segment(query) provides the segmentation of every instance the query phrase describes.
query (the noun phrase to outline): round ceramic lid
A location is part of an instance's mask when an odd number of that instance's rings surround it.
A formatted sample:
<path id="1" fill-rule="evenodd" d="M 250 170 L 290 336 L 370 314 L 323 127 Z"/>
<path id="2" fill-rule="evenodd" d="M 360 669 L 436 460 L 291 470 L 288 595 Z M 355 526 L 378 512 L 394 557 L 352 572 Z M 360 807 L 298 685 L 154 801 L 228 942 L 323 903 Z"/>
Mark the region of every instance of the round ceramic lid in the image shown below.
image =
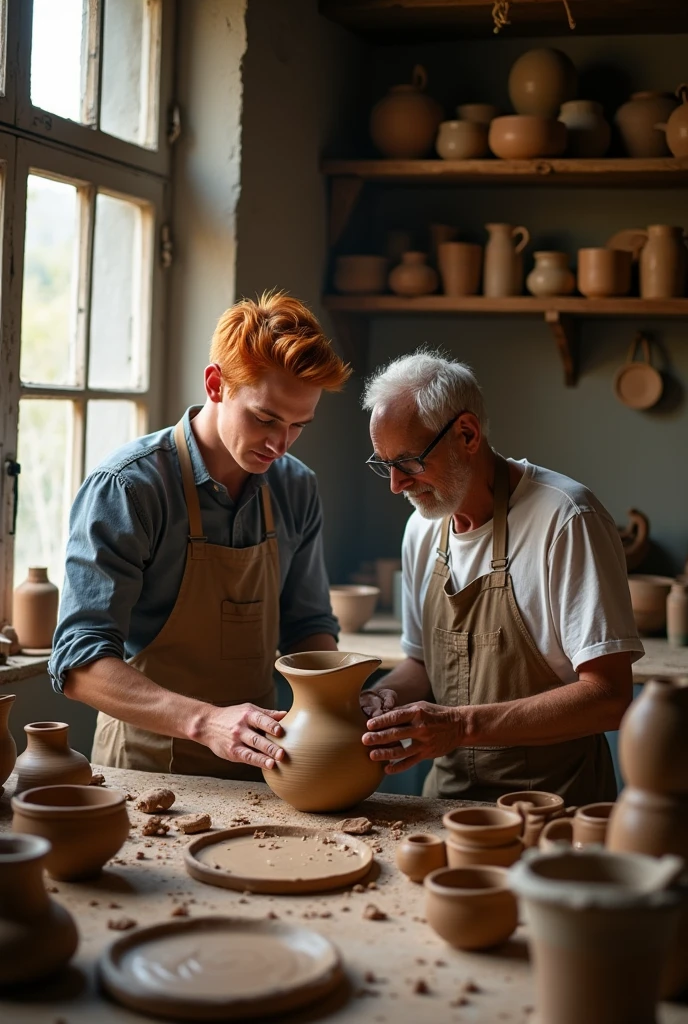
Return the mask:
<path id="1" fill-rule="evenodd" d="M 218 917 L 206 917 L 177 922 L 167 922 L 132 932 L 114 943 L 100 959 L 99 970 L 104 987 L 116 1000 L 133 1009 L 167 1018 L 198 1021 L 254 1018 L 283 1013 L 302 1007 L 325 996 L 343 981 L 343 973 L 338 952 L 326 938 L 311 930 L 276 921 Z"/>
<path id="2" fill-rule="evenodd" d="M 643 409 L 650 408 L 658 402 L 661 396 L 663 388 L 662 378 L 658 371 L 653 367 L 644 362 L 639 361 L 628 363 L 619 370 L 615 382 L 615 389 L 617 396 L 622 403 L 633 409 Z"/>

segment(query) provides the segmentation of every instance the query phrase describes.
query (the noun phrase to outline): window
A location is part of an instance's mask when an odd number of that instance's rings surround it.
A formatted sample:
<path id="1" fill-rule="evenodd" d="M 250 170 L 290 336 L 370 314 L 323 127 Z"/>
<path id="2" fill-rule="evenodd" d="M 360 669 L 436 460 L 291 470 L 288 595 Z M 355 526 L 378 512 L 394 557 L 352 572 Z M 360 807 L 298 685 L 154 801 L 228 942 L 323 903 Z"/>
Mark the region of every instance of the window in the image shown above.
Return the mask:
<path id="1" fill-rule="evenodd" d="M 0 527 L 0 622 L 11 621 L 11 593 L 32 565 L 47 565 L 51 579 L 61 587 L 69 508 L 82 479 L 111 450 L 160 424 L 160 391 L 150 367 L 158 365 L 162 339 L 164 270 L 160 257 L 169 166 L 169 145 L 165 135 L 170 99 L 173 2 L 167 0 L 0 0 Z"/>

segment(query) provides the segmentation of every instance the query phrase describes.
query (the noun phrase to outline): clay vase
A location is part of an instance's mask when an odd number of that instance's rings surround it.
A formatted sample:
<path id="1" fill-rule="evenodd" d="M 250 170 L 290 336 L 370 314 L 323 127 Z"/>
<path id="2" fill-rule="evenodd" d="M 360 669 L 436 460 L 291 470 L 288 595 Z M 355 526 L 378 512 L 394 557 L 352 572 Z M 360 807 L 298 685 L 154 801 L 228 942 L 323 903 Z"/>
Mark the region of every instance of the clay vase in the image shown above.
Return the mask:
<path id="1" fill-rule="evenodd" d="M 438 245 L 438 262 L 444 294 L 453 296 L 477 295 L 480 285 L 482 262 L 482 246 L 474 244 L 461 242 L 448 242 Z"/>
<path id="2" fill-rule="evenodd" d="M 573 273 L 569 268 L 569 258 L 567 253 L 552 251 L 539 251 L 534 253 L 535 265 L 526 278 L 526 286 L 531 295 L 540 296 L 568 295 L 572 293 L 575 287 L 575 278 Z"/>
<path id="3" fill-rule="evenodd" d="M 378 786 L 383 776 L 383 764 L 370 759 L 369 750 L 362 742 L 366 718 L 358 703 L 362 684 L 380 664 L 380 659 L 361 654 L 332 651 L 298 653 L 281 657 L 274 663 L 277 670 L 288 680 L 293 692 L 293 705 L 281 723 L 285 736 L 273 741 L 283 747 L 287 756 L 272 769 L 263 771 L 265 782 L 280 797 L 300 811 L 322 812 L 346 809 L 367 798 Z"/>
<path id="4" fill-rule="evenodd" d="M 670 887 L 684 865 L 680 858 L 656 859 L 634 854 L 615 854 L 591 849 L 575 852 L 560 848 L 547 854 L 532 849 L 509 873 L 509 883 L 520 898 L 529 926 L 529 943 L 534 970 L 538 1018 L 550 1024 L 619 1024 L 655 1024 L 662 964 L 670 948 L 682 901 L 682 892 Z"/>
<path id="5" fill-rule="evenodd" d="M 456 108 L 457 117 L 463 121 L 469 121 L 479 124 L 488 125 L 498 114 L 498 108 L 492 104 L 482 103 L 459 104 Z"/>
<path id="6" fill-rule="evenodd" d="M 604 117 L 601 104 L 590 100 L 570 100 L 562 104 L 558 118 L 567 126 L 567 154 L 577 158 L 595 158 L 603 156 L 608 150 L 611 139 L 611 129 Z"/>
<path id="7" fill-rule="evenodd" d="M 49 842 L 37 836 L 14 834 L 0 835 L 0 986 L 17 985 L 45 976 L 65 966 L 77 949 L 79 938 L 74 920 L 67 910 L 48 896 L 43 881 L 43 865 L 50 848 Z"/>
<path id="8" fill-rule="evenodd" d="M 27 746 L 16 762 L 17 781 L 15 794 L 40 786 L 69 784 L 80 785 L 87 785 L 91 782 L 92 774 L 90 763 L 84 755 L 71 749 L 68 744 L 68 724 L 58 722 L 39 722 L 27 724 L 24 728 L 27 738 Z"/>
<path id="9" fill-rule="evenodd" d="M 639 632 L 644 635 L 651 635 L 661 633 L 666 629 L 666 601 L 673 583 L 673 578 L 649 574 L 642 574 L 632 573 L 628 578 L 632 606 L 635 622 Z"/>
<path id="10" fill-rule="evenodd" d="M 388 282 L 390 289 L 396 294 L 408 297 L 430 294 L 437 289 L 439 281 L 437 272 L 427 264 L 427 255 L 421 252 L 411 251 L 403 254 L 401 263 L 392 269 L 389 275 Z"/>
<path id="11" fill-rule="evenodd" d="M 556 119 L 535 115 L 508 115 L 495 118 L 489 125 L 488 141 L 491 151 L 500 159 L 531 159 L 539 157 L 557 157 L 565 152 L 567 137 L 566 125 Z"/>
<path id="12" fill-rule="evenodd" d="M 525 814 L 525 826 L 522 838 L 524 844 L 527 848 L 537 845 L 540 834 L 547 822 L 565 813 L 565 806 L 563 798 L 557 794 L 541 791 L 518 791 L 500 796 L 497 801 L 497 806 L 506 809 L 517 809 L 517 813 Z"/>
<path id="13" fill-rule="evenodd" d="M 372 616 L 376 606 L 380 592 L 379 588 L 362 585 L 332 585 L 329 592 L 332 609 L 344 633 L 350 633 L 359 632 Z"/>
<path id="14" fill-rule="evenodd" d="M 335 290 L 343 294 L 378 294 L 385 291 L 389 263 L 387 257 L 374 255 L 343 255 L 336 258 L 333 282 Z"/>
<path id="15" fill-rule="evenodd" d="M 4 784 L 14 768 L 16 760 L 16 745 L 8 725 L 9 717 L 16 695 L 2 695 L 0 699 L 0 796 L 4 790 Z"/>
<path id="16" fill-rule="evenodd" d="M 585 296 L 591 298 L 606 297 L 627 295 L 630 291 L 633 258 L 632 253 L 626 250 L 600 247 L 578 249 L 578 273 L 577 282 L 579 291 Z"/>
<path id="17" fill-rule="evenodd" d="M 682 84 L 677 90 L 676 94 L 681 101 L 680 105 L 672 112 L 666 124 L 656 124 L 657 129 L 665 131 L 667 144 L 672 154 L 676 157 L 683 157 L 688 156 L 688 85 Z"/>
<path id="18" fill-rule="evenodd" d="M 445 844 L 442 839 L 434 835 L 422 833 L 409 835 L 395 846 L 395 862 L 397 867 L 410 879 L 415 882 L 422 882 L 426 875 L 431 872 L 446 866 L 447 861 Z"/>
<path id="19" fill-rule="evenodd" d="M 630 705 L 621 722 L 618 747 L 620 768 L 627 786 L 656 793 L 688 798 L 688 685 L 669 679 L 658 679 L 646 682 L 640 696 Z M 675 849 L 666 852 L 680 852 Z"/>
<path id="20" fill-rule="evenodd" d="M 636 158 L 659 157 L 670 155 L 665 133 L 657 127 L 658 123 L 666 123 L 678 104 L 676 98 L 670 94 L 653 91 L 643 91 L 632 94 L 629 100 L 617 110 L 614 118 L 625 150 L 628 156 Z"/>
<path id="21" fill-rule="evenodd" d="M 13 600 L 13 625 L 17 633 L 22 650 L 35 650 L 46 651 L 51 649 L 53 635 L 56 628 L 59 596 L 58 589 L 48 579 L 47 569 L 42 567 L 29 567 L 28 578 L 15 589 Z"/>
<path id="22" fill-rule="evenodd" d="M 560 50 L 548 48 L 537 48 L 522 54 L 511 67 L 508 82 L 509 96 L 516 113 L 527 115 L 539 115 L 543 117 L 556 117 L 562 105 L 574 97 L 577 85 L 577 72 L 570 58 Z"/>
<path id="23" fill-rule="evenodd" d="M 688 581 L 675 580 L 667 599 L 667 636 L 669 645 L 676 648 L 688 646 Z"/>
<path id="24" fill-rule="evenodd" d="M 454 120 L 442 122 L 439 127 L 436 143 L 436 149 L 439 156 L 444 159 L 451 160 L 478 159 L 485 156 L 489 153 L 487 141 L 488 132 L 487 125 L 471 121 Z"/>
<path id="25" fill-rule="evenodd" d="M 652 225 L 647 228 L 648 238 L 640 253 L 640 293 L 642 298 L 661 298 L 684 297 L 686 289 L 686 274 L 688 267 L 688 261 L 682 228 L 668 225 Z"/>
<path id="26" fill-rule="evenodd" d="M 507 870 L 497 867 L 455 868 L 442 868 L 425 876 L 425 915 L 428 922 L 440 937 L 456 948 L 466 950 L 488 949 L 505 942 L 516 929 L 518 922 L 517 903 L 509 887 Z"/>
<path id="27" fill-rule="evenodd" d="M 522 252 L 531 239 L 528 230 L 522 226 L 515 227 L 509 224 L 498 223 L 485 225 L 489 238 L 485 248 L 483 274 L 483 294 L 490 297 L 502 297 L 520 295 L 523 289 L 523 265 Z"/>
<path id="28" fill-rule="evenodd" d="M 424 92 L 427 84 L 427 73 L 420 64 L 413 69 L 412 83 L 392 87 L 386 96 L 376 103 L 370 115 L 370 134 L 375 147 L 386 157 L 396 159 L 411 159 L 423 157 L 432 149 L 439 125 L 443 118 L 443 110 L 440 104 Z"/>

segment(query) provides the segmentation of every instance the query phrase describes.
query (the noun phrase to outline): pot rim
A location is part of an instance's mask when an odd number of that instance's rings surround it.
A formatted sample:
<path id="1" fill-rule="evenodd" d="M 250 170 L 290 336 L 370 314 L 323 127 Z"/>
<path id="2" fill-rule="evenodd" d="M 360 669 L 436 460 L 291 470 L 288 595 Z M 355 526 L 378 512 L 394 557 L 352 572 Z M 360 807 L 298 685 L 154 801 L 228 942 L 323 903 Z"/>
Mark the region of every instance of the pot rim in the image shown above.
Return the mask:
<path id="1" fill-rule="evenodd" d="M 411 843 L 420 849 L 443 845 L 445 840 L 433 834 L 427 833 L 412 833 L 405 837 L 404 842 Z"/>
<path id="2" fill-rule="evenodd" d="M 68 723 L 56 721 L 39 721 L 26 724 L 23 729 L 27 734 L 36 735 L 43 735 L 47 733 L 53 733 L 70 729 Z"/>
<path id="3" fill-rule="evenodd" d="M 512 805 L 500 802 L 503 800 L 513 799 L 515 803 L 531 803 L 532 805 L 528 810 L 528 815 L 537 816 L 561 809 L 565 807 L 565 800 L 558 794 L 546 791 L 534 790 L 532 791 L 515 791 L 512 793 L 504 794 L 498 798 L 497 807 L 508 810 L 510 810 Z M 533 803 L 533 797 L 547 797 L 549 800 L 541 803 Z"/>
<path id="4" fill-rule="evenodd" d="M 516 825 L 522 826 L 524 820 L 517 812 L 507 808 L 494 806 L 483 808 L 458 808 L 445 813 L 442 820 L 444 825 L 450 832 L 457 831 L 465 832 L 466 835 L 478 836 L 488 830 L 510 828 Z M 475 813 L 481 811 L 488 811 L 506 815 L 507 819 L 502 821 L 490 823 L 486 822 L 479 824 L 468 822 L 454 821 L 454 815 L 465 813 Z"/>
<path id="5" fill-rule="evenodd" d="M 2 703 L 16 700 L 16 694 L 4 694 L 0 696 L 0 704 Z"/>
<path id="6" fill-rule="evenodd" d="M 381 657 L 355 652 L 331 651 L 310 651 L 281 656 L 275 662 L 275 667 L 281 674 L 285 670 L 296 676 L 328 675 L 337 673 L 351 667 L 365 664 L 376 665 L 381 664 Z M 314 654 L 324 658 L 324 662 L 328 660 L 326 656 L 331 656 L 333 660 L 338 657 L 342 660 L 328 668 L 324 667 L 314 668 L 298 667 L 298 663 L 294 664 L 294 659 L 300 659 Z"/>
<path id="7" fill-rule="evenodd" d="M 346 584 L 334 584 L 329 587 L 330 593 L 334 593 L 338 596 L 351 597 L 366 597 L 379 596 L 380 592 L 380 588 L 372 585 Z"/>
<path id="8" fill-rule="evenodd" d="M 476 865 L 461 867 L 443 867 L 437 869 L 425 876 L 424 883 L 425 888 L 436 895 L 452 898 L 478 897 L 505 893 L 510 893 L 509 876 L 508 869 L 502 867 L 490 865 Z M 481 887 L 452 885 L 441 882 L 448 876 L 463 876 L 466 880 L 471 877 L 491 878 L 495 884 Z"/>
<path id="9" fill-rule="evenodd" d="M 49 853 L 52 847 L 50 841 L 41 836 L 18 832 L 12 832 L 0 836 L 0 866 L 29 862 L 42 859 Z M 13 852 L 3 850 L 4 845 L 16 847 Z"/>
<path id="10" fill-rule="evenodd" d="M 107 815 L 125 806 L 126 797 L 124 791 L 113 789 L 102 789 L 89 786 L 65 785 L 41 786 L 26 790 L 12 797 L 12 811 L 34 818 L 80 818 Z M 37 794 L 54 793 L 58 790 L 66 790 L 71 792 L 89 790 L 93 795 L 98 794 L 96 803 L 86 804 L 64 804 L 60 805 L 34 802 L 29 798 Z"/>
<path id="11" fill-rule="evenodd" d="M 575 813 L 575 817 L 581 820 L 592 823 L 598 823 L 601 821 L 607 821 L 616 802 L 611 802 L 599 801 L 579 807 Z M 599 813 L 596 813 L 597 809 L 601 809 Z"/>

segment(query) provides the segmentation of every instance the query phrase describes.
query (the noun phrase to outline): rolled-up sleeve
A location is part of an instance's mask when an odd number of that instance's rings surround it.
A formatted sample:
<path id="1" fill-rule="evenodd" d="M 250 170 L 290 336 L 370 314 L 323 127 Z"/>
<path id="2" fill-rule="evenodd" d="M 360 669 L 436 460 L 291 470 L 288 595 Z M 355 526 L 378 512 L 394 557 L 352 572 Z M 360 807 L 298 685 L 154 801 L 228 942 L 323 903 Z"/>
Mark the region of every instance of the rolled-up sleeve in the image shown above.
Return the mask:
<path id="1" fill-rule="evenodd" d="M 150 542 L 144 514 L 133 487 L 117 471 L 101 470 L 89 476 L 78 492 L 70 514 L 70 529 L 65 562 L 65 575 L 58 622 L 48 669 L 54 689 L 63 691 L 66 673 L 71 669 L 110 656 L 122 659 L 129 630 L 131 612 L 141 593 L 144 566 L 150 554 Z"/>

